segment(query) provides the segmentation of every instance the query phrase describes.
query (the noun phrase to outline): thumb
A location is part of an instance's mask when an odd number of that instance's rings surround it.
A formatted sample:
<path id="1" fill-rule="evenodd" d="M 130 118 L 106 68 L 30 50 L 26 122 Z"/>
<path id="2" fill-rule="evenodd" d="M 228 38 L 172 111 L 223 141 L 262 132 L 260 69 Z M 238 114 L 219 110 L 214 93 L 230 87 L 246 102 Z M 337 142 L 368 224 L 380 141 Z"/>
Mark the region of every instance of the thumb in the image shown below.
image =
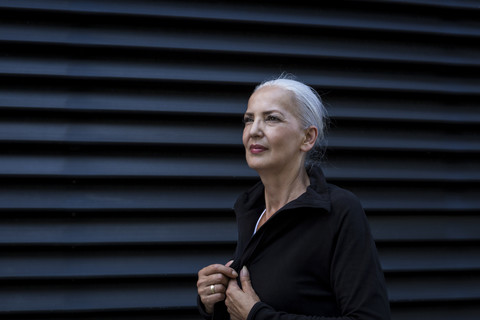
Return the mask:
<path id="1" fill-rule="evenodd" d="M 242 285 L 242 289 L 245 291 L 253 291 L 253 289 L 251 283 L 250 275 L 248 270 L 246 266 L 244 266 L 240 272 L 240 281 Z"/>
<path id="2" fill-rule="evenodd" d="M 231 269 L 231 276 L 229 275 L 227 275 L 231 278 L 237 278 L 238 276 L 237 272 L 233 269 Z M 233 264 L 234 260 L 232 260 L 228 261 L 225 265 L 226 267 L 230 267 Z"/>
<path id="3" fill-rule="evenodd" d="M 250 276 L 248 269 L 244 266 L 241 271 L 240 274 L 240 280 L 242 287 L 243 292 L 249 295 L 256 301 L 260 301 L 259 297 L 258 296 L 252 286 Z"/>

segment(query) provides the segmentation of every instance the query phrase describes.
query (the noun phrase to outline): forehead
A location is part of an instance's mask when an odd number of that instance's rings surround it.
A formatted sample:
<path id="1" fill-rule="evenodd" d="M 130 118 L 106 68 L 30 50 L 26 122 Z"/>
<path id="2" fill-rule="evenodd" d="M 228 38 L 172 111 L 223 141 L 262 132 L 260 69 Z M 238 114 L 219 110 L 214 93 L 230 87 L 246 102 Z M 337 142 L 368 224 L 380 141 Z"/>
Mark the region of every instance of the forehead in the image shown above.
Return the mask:
<path id="1" fill-rule="evenodd" d="M 284 111 L 292 113 L 295 113 L 296 109 L 296 106 L 293 92 L 290 91 L 278 86 L 266 86 L 259 89 L 252 94 L 248 102 L 247 112 L 261 111 L 265 111 L 268 109 L 279 109 L 280 111 Z"/>

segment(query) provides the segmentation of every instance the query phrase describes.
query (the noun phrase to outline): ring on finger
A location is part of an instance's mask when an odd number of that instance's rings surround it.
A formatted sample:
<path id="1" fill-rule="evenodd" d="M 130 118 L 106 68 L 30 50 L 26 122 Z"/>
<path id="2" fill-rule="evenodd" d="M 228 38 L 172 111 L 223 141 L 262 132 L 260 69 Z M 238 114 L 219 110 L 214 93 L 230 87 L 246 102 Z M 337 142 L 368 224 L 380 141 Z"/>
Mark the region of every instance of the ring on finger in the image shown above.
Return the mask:
<path id="1" fill-rule="evenodd" d="M 215 289 L 215 285 L 213 283 L 210 287 L 211 294 L 215 294 L 216 293 Z"/>

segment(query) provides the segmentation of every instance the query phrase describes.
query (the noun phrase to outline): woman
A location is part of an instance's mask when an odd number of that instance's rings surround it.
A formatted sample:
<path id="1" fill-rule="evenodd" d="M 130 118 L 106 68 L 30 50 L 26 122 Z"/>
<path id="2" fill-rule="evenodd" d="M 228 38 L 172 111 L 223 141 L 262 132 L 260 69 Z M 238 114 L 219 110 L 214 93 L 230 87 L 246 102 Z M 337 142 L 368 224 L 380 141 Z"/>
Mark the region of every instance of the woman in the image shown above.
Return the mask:
<path id="1" fill-rule="evenodd" d="M 238 228 L 238 240 L 234 259 L 225 265 L 215 264 L 206 267 L 199 271 L 197 284 L 200 312 L 207 319 L 390 319 L 389 304 L 384 280 L 376 250 L 364 212 L 358 200 L 352 193 L 327 183 L 319 166 L 309 163 L 323 146 L 326 112 L 319 97 L 313 89 L 295 80 L 281 78 L 266 82 L 258 86 L 250 97 L 244 119 L 243 141 L 248 165 L 259 173 L 261 181 L 238 198 L 234 206 Z"/>

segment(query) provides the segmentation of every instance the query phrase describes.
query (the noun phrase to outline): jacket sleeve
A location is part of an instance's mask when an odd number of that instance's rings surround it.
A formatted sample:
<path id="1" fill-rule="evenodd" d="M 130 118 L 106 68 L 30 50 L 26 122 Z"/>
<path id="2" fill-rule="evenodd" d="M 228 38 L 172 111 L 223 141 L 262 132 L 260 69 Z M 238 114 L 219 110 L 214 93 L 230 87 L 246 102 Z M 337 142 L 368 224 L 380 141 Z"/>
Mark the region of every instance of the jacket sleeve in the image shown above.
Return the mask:
<path id="1" fill-rule="evenodd" d="M 212 315 L 208 314 L 205 309 L 205 307 L 201 301 L 200 297 L 201 296 L 197 295 L 197 307 L 199 312 L 203 319 L 207 320 L 211 320 L 212 319 Z"/>
<path id="2" fill-rule="evenodd" d="M 322 315 L 311 316 L 288 314 L 284 312 L 278 312 L 268 305 L 262 302 L 258 302 L 249 313 L 248 320 L 358 320 L 390 320 L 390 311 L 384 277 L 381 268 L 376 248 L 370 230 L 366 216 L 357 198 L 349 192 L 343 190 L 332 195 L 332 214 L 337 215 L 335 236 L 332 251 L 330 280 L 341 316 L 337 317 L 326 317 Z"/>
<path id="3" fill-rule="evenodd" d="M 390 320 L 390 310 L 384 276 L 381 267 L 377 251 L 366 216 L 359 200 L 352 194 L 345 191 L 336 197 L 332 197 L 332 207 L 336 209 L 336 214 L 341 217 L 337 228 L 336 243 L 332 260 L 331 275 L 331 285 L 334 291 L 342 315 L 350 316 L 356 319 Z"/>

